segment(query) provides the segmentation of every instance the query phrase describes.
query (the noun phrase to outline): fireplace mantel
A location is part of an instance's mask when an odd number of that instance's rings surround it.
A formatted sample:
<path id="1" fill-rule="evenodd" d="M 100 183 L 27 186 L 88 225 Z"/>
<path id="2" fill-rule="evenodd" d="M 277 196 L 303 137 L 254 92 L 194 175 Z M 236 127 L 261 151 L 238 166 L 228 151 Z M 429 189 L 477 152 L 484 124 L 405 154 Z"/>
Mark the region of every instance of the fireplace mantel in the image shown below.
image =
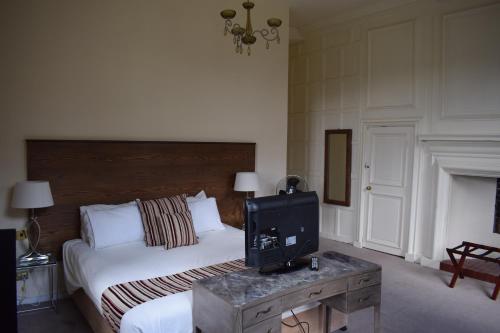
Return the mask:
<path id="1" fill-rule="evenodd" d="M 457 175 L 500 178 L 500 136 L 470 136 L 448 135 L 423 135 L 418 138 L 432 158 L 432 165 L 434 169 L 433 182 L 433 212 L 434 230 L 432 254 L 431 258 L 422 257 L 421 263 L 426 266 L 437 268 L 445 253 L 446 241 L 446 229 L 448 222 L 449 201 L 451 196 L 451 186 L 452 176 Z"/>

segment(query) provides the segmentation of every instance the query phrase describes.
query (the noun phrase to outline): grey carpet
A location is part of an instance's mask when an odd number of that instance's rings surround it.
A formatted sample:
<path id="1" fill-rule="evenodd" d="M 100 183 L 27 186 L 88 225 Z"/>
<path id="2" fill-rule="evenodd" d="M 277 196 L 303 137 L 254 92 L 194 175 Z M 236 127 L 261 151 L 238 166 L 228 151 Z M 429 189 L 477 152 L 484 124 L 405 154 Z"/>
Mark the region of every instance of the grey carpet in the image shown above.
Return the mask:
<path id="1" fill-rule="evenodd" d="M 430 333 L 463 332 L 491 333 L 500 332 L 500 300 L 494 301 L 489 298 L 494 286 L 467 278 L 459 281 L 453 290 L 447 287 L 451 274 L 404 262 L 401 258 L 363 249 L 358 249 L 346 244 L 328 240 L 321 240 L 321 250 L 334 250 L 378 263 L 383 266 L 382 311 L 382 324 L 383 332 L 393 333 L 415 333 L 426 332 Z M 44 310 L 19 316 L 20 333 L 31 333 L 46 332 L 57 333 L 61 332 L 82 333 L 91 333 L 91 330 L 70 299 L 59 303 L 58 311 Z M 359 311 L 349 316 L 349 328 L 347 332 L 358 333 L 371 332 L 373 323 L 372 311 L 368 309 Z"/>

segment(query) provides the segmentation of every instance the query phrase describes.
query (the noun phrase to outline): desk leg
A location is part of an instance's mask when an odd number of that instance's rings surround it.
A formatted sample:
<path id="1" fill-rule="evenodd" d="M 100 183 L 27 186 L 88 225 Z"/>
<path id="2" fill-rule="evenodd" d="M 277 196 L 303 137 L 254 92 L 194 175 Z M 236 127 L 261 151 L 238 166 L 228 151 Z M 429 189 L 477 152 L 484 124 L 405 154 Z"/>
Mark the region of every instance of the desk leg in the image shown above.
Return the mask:
<path id="1" fill-rule="evenodd" d="M 325 304 L 321 305 L 324 309 L 323 328 L 324 326 L 323 333 L 331 333 L 331 325 L 332 315 L 332 311 L 331 307 Z"/>
<path id="2" fill-rule="evenodd" d="M 500 275 L 497 279 L 496 285 L 492 295 L 492 299 L 495 300 L 497 299 L 500 289 Z"/>
<path id="3" fill-rule="evenodd" d="M 57 312 L 57 306 L 59 294 L 59 289 L 58 276 L 58 272 L 57 265 L 54 269 L 54 281 L 55 285 L 54 286 L 55 290 L 55 294 L 54 307 Z"/>
<path id="4" fill-rule="evenodd" d="M 378 305 L 374 305 L 374 333 L 380 333 L 381 331 L 381 313 L 380 304 L 376 304 Z"/>
<path id="5" fill-rule="evenodd" d="M 339 329 L 342 331 L 347 331 L 348 328 L 349 314 L 346 313 L 344 316 L 345 316 L 345 325 Z"/>
<path id="6" fill-rule="evenodd" d="M 50 306 L 55 310 L 53 311 L 57 311 L 58 288 L 57 270 L 55 266 L 50 266 L 48 270 L 49 278 L 49 288 L 50 302 Z"/>
<path id="7" fill-rule="evenodd" d="M 49 291 L 50 299 L 49 299 L 51 308 L 54 308 L 54 275 L 53 270 L 54 270 L 53 266 L 50 266 L 48 270 L 49 278 Z"/>

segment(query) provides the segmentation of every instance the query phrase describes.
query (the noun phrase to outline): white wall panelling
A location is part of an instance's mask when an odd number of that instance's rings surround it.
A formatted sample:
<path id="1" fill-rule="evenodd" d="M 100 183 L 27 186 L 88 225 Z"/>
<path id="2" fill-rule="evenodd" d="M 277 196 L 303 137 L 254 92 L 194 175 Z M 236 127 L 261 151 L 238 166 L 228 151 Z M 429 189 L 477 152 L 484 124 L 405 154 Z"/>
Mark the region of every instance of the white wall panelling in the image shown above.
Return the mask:
<path id="1" fill-rule="evenodd" d="M 306 108 L 307 102 L 306 95 L 307 97 L 307 90 L 306 92 L 307 86 L 304 84 L 297 84 L 299 85 L 292 86 L 291 89 L 292 89 L 291 96 L 291 113 L 303 113 Z"/>
<path id="2" fill-rule="evenodd" d="M 300 79 L 293 79 L 290 84 L 290 90 L 292 94 L 302 87 L 303 81 L 306 77 L 307 105 L 302 111 L 302 96 L 291 96 L 294 103 L 290 110 L 290 119 L 294 119 L 294 128 L 289 136 L 289 148 L 295 148 L 303 144 L 307 147 L 307 163 L 302 163 L 294 158 L 290 158 L 289 172 L 301 170 L 303 165 L 307 166 L 304 173 L 309 182 L 311 189 L 316 190 L 321 199 L 323 195 L 324 161 L 324 133 L 325 129 L 353 128 L 354 160 L 359 161 L 359 147 L 360 95 L 360 57 L 359 28 L 354 33 L 351 28 L 338 31 L 333 30 L 326 34 L 308 34 L 305 41 L 302 45 L 294 47 L 290 62 L 299 66 L 303 66 L 303 60 L 297 60 L 307 58 L 307 73 L 301 75 Z M 352 242 L 357 231 L 357 198 L 359 191 L 355 190 L 359 186 L 357 168 L 353 168 L 352 176 L 353 180 L 351 207 L 340 207 L 332 205 L 322 204 L 321 209 L 322 215 L 321 232 L 323 236 L 348 242 Z M 299 125 L 295 119 L 299 111 L 308 116 L 303 131 L 295 127 Z M 290 153 L 296 156 L 295 149 L 289 149 Z M 292 73 L 298 72 L 292 68 Z M 298 100 L 301 106 L 296 106 Z"/>
<path id="3" fill-rule="evenodd" d="M 349 76 L 342 79 L 341 92 L 341 101 L 342 108 L 357 108 L 360 104 L 360 82 L 359 77 L 355 76 Z"/>
<path id="4" fill-rule="evenodd" d="M 324 113 L 323 121 L 325 130 L 326 129 L 331 129 L 340 128 L 341 124 L 341 114 L 336 112 L 328 112 L 328 111 Z"/>
<path id="5" fill-rule="evenodd" d="M 336 78 L 331 79 L 327 79 L 325 82 L 325 110 L 339 110 L 341 103 L 341 80 Z"/>
<path id="6" fill-rule="evenodd" d="M 432 128 L 431 133 L 448 134 L 498 134 L 500 126 L 500 60 L 500 44 L 497 39 L 500 34 L 500 3 L 496 1 L 457 1 L 457 6 L 443 4 L 439 12 L 434 17 L 434 46 L 433 60 L 435 67 L 433 79 L 434 83 L 432 113 Z"/>
<path id="7" fill-rule="evenodd" d="M 500 4 L 493 5 L 475 8 L 444 15 L 442 19 L 442 87 L 443 91 L 442 118 L 500 118 L 500 43 L 499 39 L 500 33 Z"/>
<path id="8" fill-rule="evenodd" d="M 308 90 L 309 110 L 312 111 L 322 111 L 324 108 L 324 99 L 323 82 L 321 81 L 317 81 L 315 82 L 311 82 L 308 86 Z"/>
<path id="9" fill-rule="evenodd" d="M 345 46 L 342 50 L 342 72 L 343 76 L 353 76 L 359 74 L 360 51 L 360 47 L 359 43 L 355 43 Z"/>
<path id="10" fill-rule="evenodd" d="M 341 54 L 341 49 L 337 47 L 333 48 L 326 49 L 325 54 L 325 77 L 328 78 L 337 78 L 340 76 Z"/>
<path id="11" fill-rule="evenodd" d="M 301 170 L 318 188 L 322 188 L 324 158 L 322 154 L 324 129 L 353 128 L 352 205 L 348 208 L 331 205 L 322 205 L 322 236 L 362 245 L 362 231 L 361 172 L 363 164 L 363 128 L 371 124 L 406 125 L 414 127 L 415 135 L 470 135 L 489 134 L 498 136 L 500 131 L 500 29 L 500 2 L 492 0 L 419 0 L 407 2 L 398 7 L 364 16 L 322 25 L 304 32 L 305 41 L 293 47 L 295 51 L 291 53 L 291 94 L 299 93 L 290 99 L 301 106 L 290 108 L 292 118 L 299 113 L 307 115 L 303 130 L 295 129 L 295 133 L 289 137 L 289 147 L 297 145 L 309 153 L 301 155 L 308 161 L 293 160 L 288 170 Z M 414 140 L 410 207 L 408 215 L 407 247 L 405 255 L 408 260 L 433 258 L 433 241 L 436 230 L 432 192 L 435 170 L 432 164 L 433 158 L 420 141 Z"/>
<path id="12" fill-rule="evenodd" d="M 399 107 L 414 108 L 414 27 L 415 23 L 411 21 L 374 29 L 368 31 L 368 62 L 367 105 L 368 109 L 373 108 Z"/>
<path id="13" fill-rule="evenodd" d="M 324 75 L 323 70 L 323 53 L 319 52 L 315 52 L 310 55 L 309 58 L 308 64 L 309 68 L 309 72 L 308 79 L 311 82 L 321 81 L 322 80 Z"/>
<path id="14" fill-rule="evenodd" d="M 305 83 L 307 79 L 307 58 L 304 56 L 300 56 L 296 58 L 294 58 L 292 69 L 293 84 Z"/>

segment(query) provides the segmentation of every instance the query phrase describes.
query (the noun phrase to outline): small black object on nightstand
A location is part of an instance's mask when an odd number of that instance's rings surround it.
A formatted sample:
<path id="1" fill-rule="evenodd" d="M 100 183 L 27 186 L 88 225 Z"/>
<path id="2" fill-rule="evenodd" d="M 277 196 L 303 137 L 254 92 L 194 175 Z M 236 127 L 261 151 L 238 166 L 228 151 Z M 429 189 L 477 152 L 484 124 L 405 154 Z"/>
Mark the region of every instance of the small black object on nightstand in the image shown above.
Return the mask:
<path id="1" fill-rule="evenodd" d="M 312 256 L 311 259 L 310 266 L 310 270 L 317 271 L 319 270 L 319 258 L 315 256 Z"/>

